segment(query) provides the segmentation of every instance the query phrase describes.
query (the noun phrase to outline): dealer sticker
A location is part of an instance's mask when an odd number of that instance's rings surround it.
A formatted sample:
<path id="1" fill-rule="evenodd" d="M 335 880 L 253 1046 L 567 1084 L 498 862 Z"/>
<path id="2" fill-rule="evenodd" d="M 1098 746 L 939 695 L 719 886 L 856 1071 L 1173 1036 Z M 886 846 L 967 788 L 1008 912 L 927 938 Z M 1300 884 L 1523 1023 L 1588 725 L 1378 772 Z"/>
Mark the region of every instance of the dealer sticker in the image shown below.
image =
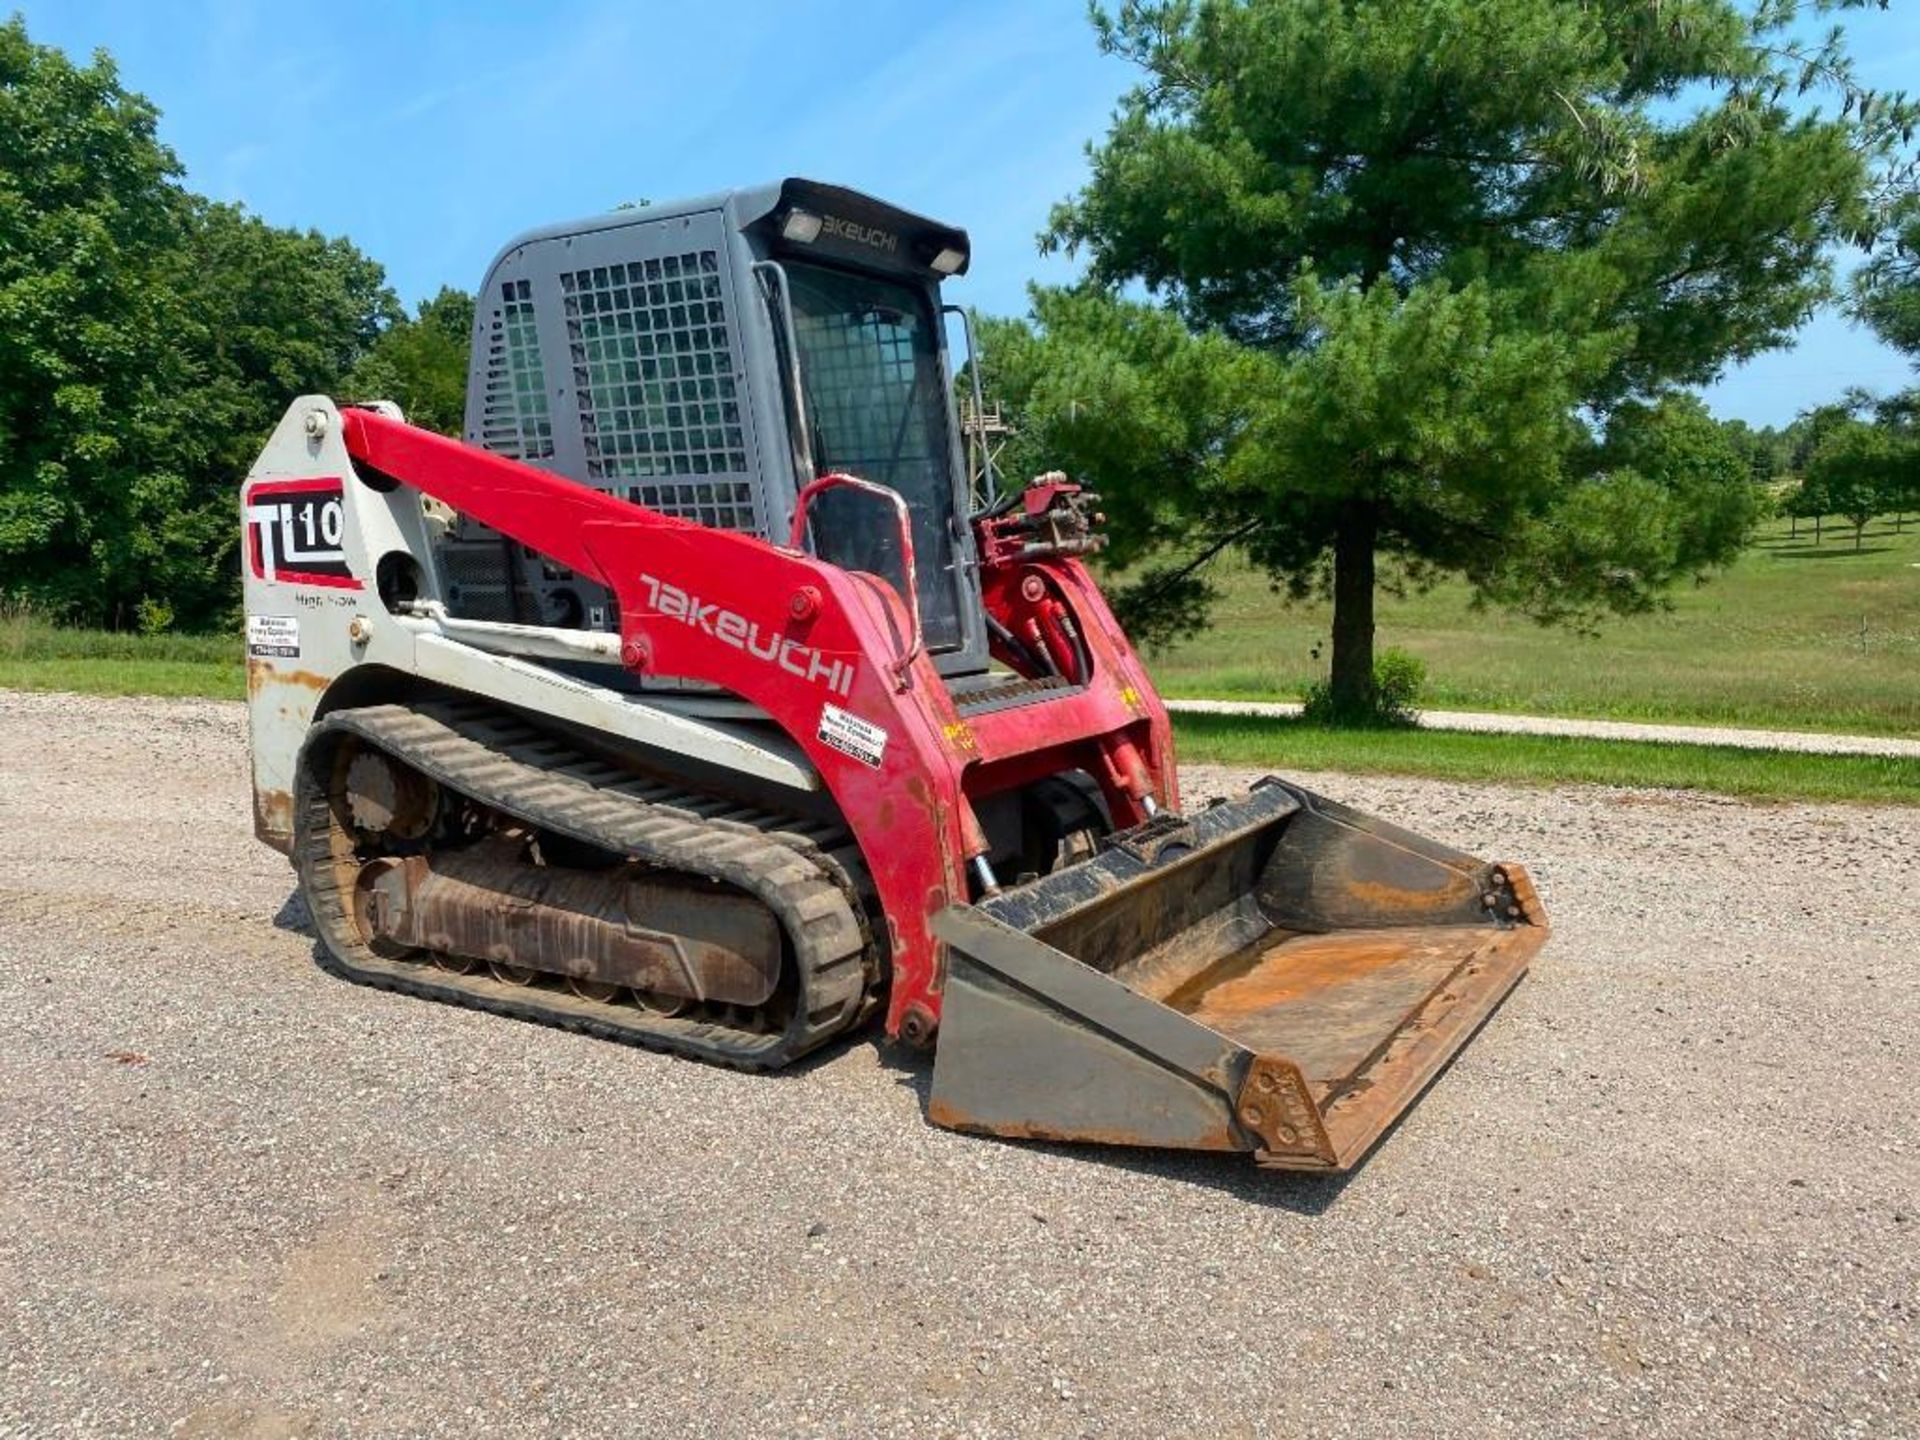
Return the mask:
<path id="1" fill-rule="evenodd" d="M 246 625 L 248 654 L 255 657 L 298 658 L 300 654 L 299 621 L 294 616 L 248 615 Z"/>
<path id="2" fill-rule="evenodd" d="M 823 709 L 817 733 L 819 740 L 832 748 L 873 768 L 880 767 L 889 736 L 886 730 L 828 702 Z"/>

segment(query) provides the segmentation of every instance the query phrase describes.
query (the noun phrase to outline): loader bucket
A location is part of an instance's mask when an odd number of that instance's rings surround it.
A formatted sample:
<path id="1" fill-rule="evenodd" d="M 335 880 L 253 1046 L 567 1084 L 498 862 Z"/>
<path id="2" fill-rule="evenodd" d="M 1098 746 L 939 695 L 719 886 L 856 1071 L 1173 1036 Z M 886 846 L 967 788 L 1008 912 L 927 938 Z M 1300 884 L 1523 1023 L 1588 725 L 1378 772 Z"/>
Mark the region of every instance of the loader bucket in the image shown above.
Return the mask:
<path id="1" fill-rule="evenodd" d="M 1263 1165 L 1342 1171 L 1359 1160 L 1514 986 L 1548 933 L 1544 913 L 1520 866 L 1483 862 L 1270 777 L 1244 797 L 1184 818 L 1166 815 L 1113 837 L 1095 858 L 973 905 L 949 906 L 934 923 L 950 949 L 929 1116 L 943 1126 L 1004 1136 L 1253 1153 Z"/>

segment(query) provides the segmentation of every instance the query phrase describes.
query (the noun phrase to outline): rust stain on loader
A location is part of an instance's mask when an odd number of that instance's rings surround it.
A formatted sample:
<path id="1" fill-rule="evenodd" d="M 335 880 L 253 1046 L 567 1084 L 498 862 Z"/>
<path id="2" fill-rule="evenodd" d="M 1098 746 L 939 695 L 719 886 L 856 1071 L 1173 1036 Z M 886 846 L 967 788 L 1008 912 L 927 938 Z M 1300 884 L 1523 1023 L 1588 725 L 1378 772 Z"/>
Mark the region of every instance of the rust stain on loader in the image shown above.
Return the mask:
<path id="1" fill-rule="evenodd" d="M 1277 1057 L 1262 1055 L 1254 1057 L 1236 1103 L 1238 1119 L 1261 1139 L 1264 1158 L 1271 1163 L 1283 1157 L 1290 1163 L 1308 1168 L 1334 1165 L 1339 1158 L 1304 1078 L 1295 1064 Z"/>
<path id="2" fill-rule="evenodd" d="M 1508 880 L 1520 918 L 1539 931 L 1539 940 L 1542 944 L 1550 931 L 1547 914 L 1529 874 L 1524 866 L 1513 862 L 1501 862 L 1496 868 Z"/>
<path id="3" fill-rule="evenodd" d="M 1442 914 L 1455 908 L 1476 893 L 1476 887 L 1465 880 L 1439 889 L 1410 889 L 1373 881 L 1353 880 L 1341 886 L 1347 896 L 1355 905 L 1398 919 L 1420 914 Z"/>
<path id="4" fill-rule="evenodd" d="M 355 892 L 356 916 L 364 934 L 406 947 L 559 974 L 574 979 L 693 999 L 758 1006 L 772 996 L 783 953 L 777 917 L 753 898 L 704 881 L 658 876 L 642 864 L 595 872 L 528 864 L 515 841 L 487 841 L 466 850 L 383 859 L 361 870 Z"/>
<path id="5" fill-rule="evenodd" d="M 1343 1168 L 1362 1155 L 1410 1104 L 1517 984 L 1546 938 L 1546 927 L 1526 925 L 1503 931 L 1453 974 L 1382 1043 L 1346 1076 L 1314 1084 L 1321 1094 L 1319 1105 L 1337 1167 Z M 1292 1169 L 1300 1163 L 1286 1155 L 1262 1154 L 1261 1163 Z"/>
<path id="6" fill-rule="evenodd" d="M 316 694 L 323 692 L 331 683 L 330 677 L 302 669 L 283 670 L 264 659 L 254 657 L 247 660 L 247 679 L 249 696 L 253 696 L 271 685 L 285 685 L 310 691 Z"/>
<path id="7" fill-rule="evenodd" d="M 1183 987 L 1165 1002 L 1212 1025 L 1230 1024 L 1234 1016 L 1262 1011 L 1348 984 L 1385 969 L 1439 959 L 1462 960 L 1461 940 L 1476 948 L 1490 933 L 1461 927 L 1435 927 L 1429 931 L 1403 928 L 1284 937 L 1279 942 L 1254 945 Z"/>
<path id="8" fill-rule="evenodd" d="M 254 829 L 256 837 L 274 848 L 285 852 L 290 848 L 292 828 L 293 799 L 288 791 L 277 789 L 259 790 L 254 791 Z"/>

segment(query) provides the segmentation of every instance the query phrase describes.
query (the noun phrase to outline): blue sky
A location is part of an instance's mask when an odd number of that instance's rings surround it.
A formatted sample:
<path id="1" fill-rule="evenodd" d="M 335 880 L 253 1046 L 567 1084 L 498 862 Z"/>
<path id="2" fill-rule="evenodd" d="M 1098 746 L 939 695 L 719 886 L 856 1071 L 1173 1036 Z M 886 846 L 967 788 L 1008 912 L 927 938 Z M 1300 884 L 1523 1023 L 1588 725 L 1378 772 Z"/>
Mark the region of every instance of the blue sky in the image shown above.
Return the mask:
<path id="1" fill-rule="evenodd" d="M 659 201 L 796 173 L 848 184 L 967 228 L 975 240 L 974 268 L 949 297 L 993 313 L 1023 310 L 1027 281 L 1069 279 L 1072 263 L 1038 256 L 1034 241 L 1050 207 L 1084 178 L 1084 142 L 1099 133 L 1132 72 L 1095 52 L 1081 0 L 896 0 L 597 3 L 593 0 L 341 3 L 312 8 L 226 0 L 172 4 L 134 0 L 64 0 L 23 5 L 32 38 L 82 54 L 107 46 L 127 83 L 162 107 L 162 136 L 180 154 L 195 189 L 247 205 L 272 222 L 346 234 L 383 264 L 409 303 L 450 282 L 472 289 L 494 251 L 517 231 L 644 197 Z M 1908 365 L 1841 317 L 1827 313 L 1810 322 L 1795 347 L 1733 372 L 1708 393 L 1718 413 L 1774 424 L 1855 384 L 1882 391 L 1907 383 Z M 1920 77 L 1920 5 L 1898 0 L 1892 12 L 1853 19 L 1867 81 L 1890 88 Z"/>

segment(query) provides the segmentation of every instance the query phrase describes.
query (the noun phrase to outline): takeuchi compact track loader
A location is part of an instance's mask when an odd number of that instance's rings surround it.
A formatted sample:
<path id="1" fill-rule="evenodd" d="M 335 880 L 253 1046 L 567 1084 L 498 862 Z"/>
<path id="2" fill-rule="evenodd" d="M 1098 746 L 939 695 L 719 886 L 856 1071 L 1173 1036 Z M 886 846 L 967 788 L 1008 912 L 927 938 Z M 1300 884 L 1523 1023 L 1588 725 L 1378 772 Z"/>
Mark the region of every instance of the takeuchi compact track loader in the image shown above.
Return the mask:
<path id="1" fill-rule="evenodd" d="M 242 490 L 249 689 L 256 833 L 290 855 L 328 963 L 355 980 L 748 1069 L 778 1068 L 880 1014 L 887 1036 L 936 1050 L 929 1115 L 938 1124 L 999 1135 L 1248 1152 L 1270 1165 L 1320 1171 L 1353 1165 L 1515 984 L 1548 932 L 1521 867 L 1478 860 L 1269 777 L 1238 800 L 1183 811 L 1164 707 L 1083 562 L 1099 545 L 1094 498 L 1057 474 L 1007 493 L 966 473 L 939 284 L 968 267 L 967 235 L 835 186 L 791 181 L 529 233 L 499 255 L 479 292 L 463 443 L 408 426 L 390 404 L 295 400 Z"/>

